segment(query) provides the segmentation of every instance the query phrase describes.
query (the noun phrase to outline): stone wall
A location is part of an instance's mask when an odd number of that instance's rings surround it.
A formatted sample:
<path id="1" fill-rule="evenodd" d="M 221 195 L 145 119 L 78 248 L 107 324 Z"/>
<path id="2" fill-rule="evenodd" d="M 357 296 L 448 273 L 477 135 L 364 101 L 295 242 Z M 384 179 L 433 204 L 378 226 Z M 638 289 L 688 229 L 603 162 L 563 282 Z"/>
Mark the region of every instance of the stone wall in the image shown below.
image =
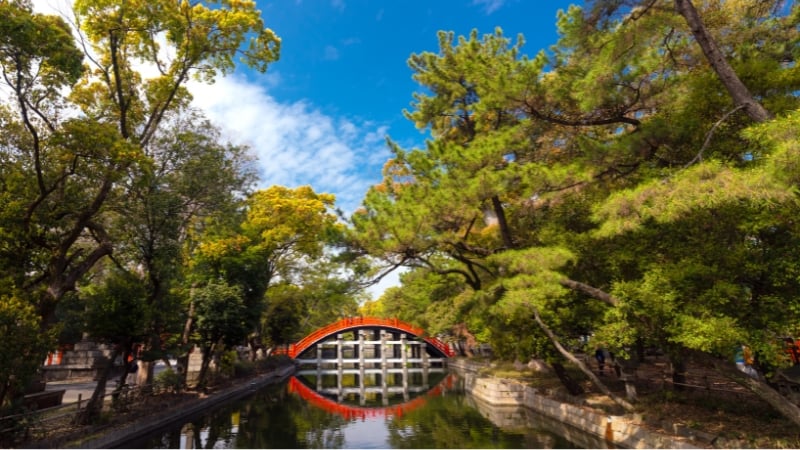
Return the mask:
<path id="1" fill-rule="evenodd" d="M 620 416 L 610 415 L 581 405 L 550 398 L 534 388 L 512 380 L 480 376 L 477 371 L 484 366 L 465 359 L 451 359 L 448 366 L 461 374 L 465 380 L 465 389 L 476 398 L 491 405 L 514 406 L 523 406 L 543 415 L 598 437 L 607 444 L 629 448 L 701 448 L 687 440 L 676 436 L 666 435 L 654 432 L 642 426 L 639 418 L 635 416 Z"/>
<path id="2" fill-rule="evenodd" d="M 114 351 L 111 347 L 86 340 L 75 343 L 73 350 L 65 351 L 59 365 L 42 366 L 43 375 L 46 381 L 57 381 L 71 379 L 96 379 L 99 372 L 109 364 Z"/>

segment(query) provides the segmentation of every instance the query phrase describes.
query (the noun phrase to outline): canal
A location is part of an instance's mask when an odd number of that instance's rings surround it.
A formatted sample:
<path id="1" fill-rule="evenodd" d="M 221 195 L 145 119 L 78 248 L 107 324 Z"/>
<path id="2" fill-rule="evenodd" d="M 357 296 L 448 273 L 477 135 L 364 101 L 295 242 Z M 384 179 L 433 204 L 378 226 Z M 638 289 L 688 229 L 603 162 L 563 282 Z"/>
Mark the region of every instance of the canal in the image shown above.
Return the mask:
<path id="1" fill-rule="evenodd" d="M 443 372 L 427 374 L 423 383 L 405 383 L 388 388 L 392 383 L 377 383 L 383 387 L 358 386 L 346 388 L 339 377 L 337 390 L 333 383 L 311 376 L 296 376 L 278 385 L 269 386 L 241 400 L 222 406 L 127 443 L 127 448 L 603 448 L 605 443 L 589 435 L 536 414 L 526 408 L 508 407 L 492 407 L 476 400 L 464 392 L 463 380 L 455 374 Z M 406 380 L 421 380 L 417 375 Z"/>

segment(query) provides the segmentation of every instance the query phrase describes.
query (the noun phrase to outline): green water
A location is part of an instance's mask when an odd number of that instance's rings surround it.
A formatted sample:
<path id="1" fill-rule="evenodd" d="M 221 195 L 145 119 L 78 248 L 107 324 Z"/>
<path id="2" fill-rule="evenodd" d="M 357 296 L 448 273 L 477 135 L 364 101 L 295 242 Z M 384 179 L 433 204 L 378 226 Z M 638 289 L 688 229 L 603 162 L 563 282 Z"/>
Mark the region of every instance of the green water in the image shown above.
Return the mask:
<path id="1" fill-rule="evenodd" d="M 323 404 L 305 399 L 286 383 L 270 386 L 244 399 L 222 406 L 183 423 L 178 423 L 159 432 L 128 443 L 127 448 L 573 448 L 602 445 L 573 430 L 561 430 L 559 426 L 522 408 L 493 408 L 482 405 L 463 393 L 460 380 L 451 378 L 447 386 L 441 385 L 426 394 L 422 394 L 410 404 L 400 397 L 387 402 L 395 408 L 395 413 L 387 413 L 387 407 L 361 407 L 357 401 L 342 411 L 332 411 L 333 400 Z"/>

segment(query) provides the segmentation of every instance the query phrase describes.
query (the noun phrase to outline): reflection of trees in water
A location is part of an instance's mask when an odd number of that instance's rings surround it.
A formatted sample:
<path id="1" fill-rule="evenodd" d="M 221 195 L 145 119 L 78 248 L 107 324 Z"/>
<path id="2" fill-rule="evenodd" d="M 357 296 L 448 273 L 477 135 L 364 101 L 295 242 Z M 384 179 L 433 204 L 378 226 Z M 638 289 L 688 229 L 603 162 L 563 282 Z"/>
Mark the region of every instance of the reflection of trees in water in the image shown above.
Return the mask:
<path id="1" fill-rule="evenodd" d="M 392 448 L 524 448 L 526 442 L 522 434 L 514 434 L 501 431 L 477 411 L 465 403 L 465 397 L 459 396 L 431 397 L 422 408 L 416 409 L 400 417 L 393 417 L 387 426 L 389 433 L 389 443 Z"/>
<path id="2" fill-rule="evenodd" d="M 254 397 L 245 402 L 240 403 L 241 410 L 239 431 L 235 444 L 235 448 L 342 448 L 344 440 L 341 430 L 344 421 L 312 407 L 296 396 L 290 394 L 282 387 L 262 391 Z"/>
<path id="3" fill-rule="evenodd" d="M 346 422 L 343 418 L 331 415 L 310 405 L 295 395 L 290 395 L 283 385 L 264 389 L 254 396 L 223 407 L 210 414 L 199 417 L 179 428 L 172 429 L 149 441 L 144 445 L 135 445 L 140 447 L 161 448 L 181 448 L 181 436 L 185 434 L 185 439 L 191 442 L 190 446 L 197 449 L 208 448 L 343 448 L 345 439 L 342 429 Z"/>
<path id="4" fill-rule="evenodd" d="M 302 437 L 303 447 L 310 448 L 344 448 L 345 437 L 342 429 L 347 422 L 343 417 L 329 414 L 325 411 L 313 406 L 297 396 L 292 395 L 287 397 L 292 399 L 294 405 L 291 409 L 293 418 L 300 434 L 297 436 Z"/>

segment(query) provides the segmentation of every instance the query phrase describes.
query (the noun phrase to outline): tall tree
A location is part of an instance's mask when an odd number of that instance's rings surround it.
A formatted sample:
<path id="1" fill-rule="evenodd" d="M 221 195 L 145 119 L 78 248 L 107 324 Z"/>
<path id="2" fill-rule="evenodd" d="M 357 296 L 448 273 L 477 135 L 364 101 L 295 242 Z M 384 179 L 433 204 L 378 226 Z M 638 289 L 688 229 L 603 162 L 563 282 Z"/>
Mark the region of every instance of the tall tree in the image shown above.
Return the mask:
<path id="1" fill-rule="evenodd" d="M 270 286 L 279 281 L 286 283 L 297 283 L 303 273 L 313 266 L 314 260 L 323 257 L 327 245 L 338 233 L 337 217 L 332 211 L 335 198 L 330 194 L 316 194 L 308 185 L 293 189 L 280 186 L 273 186 L 253 193 L 246 200 L 244 215 L 239 223 L 228 223 L 212 228 L 193 254 L 193 271 L 201 279 L 225 279 L 228 284 L 241 287 L 244 300 L 248 310 L 248 322 L 253 332 L 250 337 L 251 357 L 255 357 L 255 350 L 262 345 L 259 324 L 267 303 L 265 296 Z"/>
<path id="2" fill-rule="evenodd" d="M 252 2 L 230 2 L 219 7 L 201 4 L 141 1 L 108 2 L 76 1 L 74 22 L 80 25 L 82 52 L 71 36 L 67 23 L 60 18 L 34 14 L 25 2 L 2 2 L 4 28 L 1 64 L 5 83 L 10 87 L 14 108 L 7 107 L 3 115 L 4 127 L 16 132 L 4 148 L 14 183 L 4 183 L 2 197 L 15 200 L 4 216 L 17 241 L 4 245 L 4 250 L 24 256 L 24 276 L 17 276 L 19 285 L 37 296 L 37 306 L 45 322 L 51 321 L 55 305 L 99 259 L 112 253 L 113 245 L 107 227 L 108 205 L 119 199 L 121 179 L 130 169 L 150 162 L 146 150 L 169 114 L 190 100 L 184 85 L 192 75 L 209 81 L 235 68 L 234 55 L 241 54 L 243 62 L 261 70 L 277 58 L 280 40 L 268 29 L 264 29 L 260 14 Z M 139 64 L 153 64 L 160 75 L 144 80 L 134 68 Z M 89 62 L 90 70 L 84 70 L 83 61 Z M 249 47 L 241 48 L 246 39 Z"/>
<path id="3" fill-rule="evenodd" d="M 184 85 L 192 77 L 211 82 L 218 75 L 230 73 L 239 61 L 261 71 L 278 58 L 280 39 L 265 27 L 254 2 L 111 1 L 75 1 L 73 30 L 63 18 L 33 13 L 29 1 L 0 2 L 2 44 L 0 48 L 0 69 L 10 97 L 1 108 L 3 176 L 0 192 L 0 216 L 3 292 L 17 286 L 36 307 L 44 330 L 53 324 L 56 307 L 66 292 L 74 290 L 83 276 L 102 258 L 112 254 L 118 243 L 110 227 L 121 206 L 130 174 L 146 174 L 165 122 L 187 105 L 191 97 Z M 154 67 L 158 75 L 145 79 L 137 70 L 144 65 Z M 80 33 L 77 42 L 71 33 Z"/>
<path id="4" fill-rule="evenodd" d="M 118 243 L 115 259 L 143 272 L 147 290 L 146 307 L 155 314 L 150 315 L 150 335 L 143 362 L 140 366 L 143 384 L 149 384 L 152 376 L 152 360 L 164 357 L 162 335 L 179 333 L 174 327 L 181 324 L 173 318 L 182 316 L 180 297 L 172 292 L 181 282 L 185 247 L 192 245 L 191 236 L 202 232 L 202 221 L 209 216 L 231 214 L 240 204 L 239 196 L 245 195 L 250 184 L 254 178 L 245 149 L 220 142 L 219 131 L 197 112 L 187 111 L 180 115 L 171 117 L 147 148 L 151 163 L 129 173 L 125 190 L 126 194 L 115 209 L 119 213 L 113 227 L 114 238 Z"/>
<path id="5" fill-rule="evenodd" d="M 395 264 L 427 266 L 442 273 L 455 269 L 480 298 L 501 299 L 493 312 L 519 318 L 526 311 L 566 358 L 571 358 L 561 342 L 590 326 L 623 353 L 643 338 L 668 348 L 677 369 L 693 353 L 724 361 L 723 347 L 740 338 L 766 349 L 771 346 L 762 329 L 779 334 L 795 319 L 789 314 L 776 321 L 767 306 L 793 274 L 780 281 L 755 267 L 795 266 L 785 244 L 794 240 L 793 226 L 779 218 L 778 224 L 757 213 L 760 207 L 778 202 L 789 212 L 795 199 L 784 180 L 795 179 L 794 165 L 776 170 L 777 161 L 786 161 L 794 138 L 783 133 L 777 144 L 752 139 L 753 118 L 738 113 L 748 106 L 731 96 L 673 1 L 595 2 L 603 8 L 588 13 L 574 6 L 558 16 L 562 37 L 550 56 L 542 52 L 534 59 L 497 49 L 492 38 L 460 38 L 457 45 L 444 33 L 439 54 L 412 55 L 412 67 L 428 92 L 416 96 L 418 110 L 408 114 L 420 127 L 430 127 L 434 138 L 424 150 L 398 150 L 385 169 L 385 182 L 368 192 L 363 209 L 353 216 L 356 231 L 364 238 L 364 250 Z M 797 49 L 796 8 L 783 16 L 764 6 L 771 2 L 706 2 L 699 13 L 737 74 L 764 107 L 781 115 L 797 108 L 798 73 L 792 62 Z M 695 318 L 726 328 L 725 336 L 715 336 Z M 737 272 L 747 261 L 760 261 L 751 270 Z M 580 310 L 591 316 L 578 319 Z"/>

